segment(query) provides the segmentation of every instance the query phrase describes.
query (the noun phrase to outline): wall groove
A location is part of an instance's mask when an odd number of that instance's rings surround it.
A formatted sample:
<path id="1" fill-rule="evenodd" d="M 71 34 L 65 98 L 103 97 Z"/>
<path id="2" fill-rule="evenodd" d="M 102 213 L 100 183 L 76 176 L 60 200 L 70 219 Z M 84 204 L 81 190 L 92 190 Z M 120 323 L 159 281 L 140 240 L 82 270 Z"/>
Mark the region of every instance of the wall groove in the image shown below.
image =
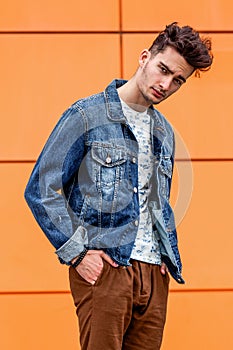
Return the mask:
<path id="1" fill-rule="evenodd" d="M 175 162 L 233 162 L 233 158 L 192 158 L 188 159 L 184 158 L 179 158 L 175 159 Z M 35 160 L 0 160 L 0 164 L 25 164 L 34 163 L 37 161 Z"/>
<path id="2" fill-rule="evenodd" d="M 0 35 L 11 34 L 27 34 L 31 35 L 40 34 L 115 34 L 119 35 L 128 34 L 137 34 L 135 35 L 142 34 L 154 34 L 159 33 L 159 30 L 153 30 L 155 31 L 150 30 L 146 30 L 136 31 L 138 30 L 132 31 L 126 30 L 122 30 L 122 28 L 119 28 L 119 30 L 98 30 L 84 31 L 80 30 L 74 31 L 52 31 L 54 30 L 48 31 L 44 31 L 40 30 L 36 31 L 4 31 L 0 31 Z M 233 30 L 198 30 L 199 33 L 204 34 L 233 34 Z"/>
<path id="3" fill-rule="evenodd" d="M 233 292 L 233 288 L 200 288 L 194 289 L 196 288 L 191 288 L 189 289 L 170 289 L 169 292 L 172 293 L 208 293 L 225 292 Z M 72 293 L 68 290 L 58 291 L 53 290 L 49 291 L 0 291 L 0 296 L 3 295 L 40 295 L 59 294 L 70 294 Z"/>

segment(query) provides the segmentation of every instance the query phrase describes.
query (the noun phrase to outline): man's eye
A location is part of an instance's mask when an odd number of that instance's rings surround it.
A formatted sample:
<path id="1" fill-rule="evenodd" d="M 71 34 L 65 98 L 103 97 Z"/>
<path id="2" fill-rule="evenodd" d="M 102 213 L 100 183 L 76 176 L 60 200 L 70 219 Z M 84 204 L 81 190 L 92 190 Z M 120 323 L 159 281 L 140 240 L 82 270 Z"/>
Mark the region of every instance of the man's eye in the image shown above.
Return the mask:
<path id="1" fill-rule="evenodd" d="M 175 83 L 179 86 L 183 85 L 182 84 L 182 81 L 178 79 L 175 79 Z"/>
<path id="2" fill-rule="evenodd" d="M 167 69 L 166 68 L 162 66 L 161 68 L 160 66 L 160 68 L 163 73 L 167 73 Z"/>

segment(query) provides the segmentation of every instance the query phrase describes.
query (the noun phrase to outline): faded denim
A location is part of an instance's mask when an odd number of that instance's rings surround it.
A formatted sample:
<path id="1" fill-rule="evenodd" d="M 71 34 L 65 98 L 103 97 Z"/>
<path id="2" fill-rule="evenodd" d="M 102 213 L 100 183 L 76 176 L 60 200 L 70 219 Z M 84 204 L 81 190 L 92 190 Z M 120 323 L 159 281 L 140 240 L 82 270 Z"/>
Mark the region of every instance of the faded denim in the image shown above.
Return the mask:
<path id="1" fill-rule="evenodd" d="M 130 256 L 136 236 L 139 219 L 139 205 L 137 189 L 138 183 L 138 144 L 123 114 L 117 90 L 126 81 L 120 80 L 114 80 L 103 92 L 77 101 L 62 116 L 49 138 L 34 168 L 25 191 L 25 197 L 28 204 L 39 225 L 55 248 L 60 261 L 69 265 L 72 259 L 78 255 L 85 247 L 89 249 L 102 249 L 119 265 L 130 265 Z M 160 112 L 150 106 L 151 124 L 152 150 L 154 157 L 154 174 L 152 178 L 152 190 L 148 200 L 153 222 L 155 234 L 159 241 L 162 259 L 166 264 L 171 274 L 178 283 L 184 283 L 181 274 L 181 263 L 177 243 L 177 237 L 173 212 L 169 203 L 174 157 L 174 134 L 170 125 Z"/>

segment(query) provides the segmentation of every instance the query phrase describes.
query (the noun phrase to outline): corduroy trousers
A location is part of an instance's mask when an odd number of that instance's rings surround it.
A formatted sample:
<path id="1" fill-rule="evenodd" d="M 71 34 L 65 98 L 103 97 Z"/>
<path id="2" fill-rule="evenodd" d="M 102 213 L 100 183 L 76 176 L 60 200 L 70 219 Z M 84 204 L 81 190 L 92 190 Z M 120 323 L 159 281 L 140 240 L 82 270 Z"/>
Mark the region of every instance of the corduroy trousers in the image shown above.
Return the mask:
<path id="1" fill-rule="evenodd" d="M 70 285 L 79 322 L 80 342 L 82 350 L 160 350 L 166 317 L 167 302 L 169 281 L 169 274 L 162 275 L 160 271 L 160 266 L 132 260 L 132 266 L 125 268 L 120 267 L 115 268 L 104 261 L 104 266 L 100 276 L 94 285 L 84 280 L 72 266 L 69 270 Z"/>

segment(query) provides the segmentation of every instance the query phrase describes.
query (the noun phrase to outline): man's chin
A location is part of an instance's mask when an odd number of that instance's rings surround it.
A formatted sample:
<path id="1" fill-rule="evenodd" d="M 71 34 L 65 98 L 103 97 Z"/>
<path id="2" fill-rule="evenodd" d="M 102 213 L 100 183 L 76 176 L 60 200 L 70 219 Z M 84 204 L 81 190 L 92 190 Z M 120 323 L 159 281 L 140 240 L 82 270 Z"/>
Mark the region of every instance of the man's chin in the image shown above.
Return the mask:
<path id="1" fill-rule="evenodd" d="M 162 100 L 163 102 L 165 98 L 163 97 L 159 99 L 154 99 L 152 102 L 153 105 L 156 105 L 162 102 Z"/>

